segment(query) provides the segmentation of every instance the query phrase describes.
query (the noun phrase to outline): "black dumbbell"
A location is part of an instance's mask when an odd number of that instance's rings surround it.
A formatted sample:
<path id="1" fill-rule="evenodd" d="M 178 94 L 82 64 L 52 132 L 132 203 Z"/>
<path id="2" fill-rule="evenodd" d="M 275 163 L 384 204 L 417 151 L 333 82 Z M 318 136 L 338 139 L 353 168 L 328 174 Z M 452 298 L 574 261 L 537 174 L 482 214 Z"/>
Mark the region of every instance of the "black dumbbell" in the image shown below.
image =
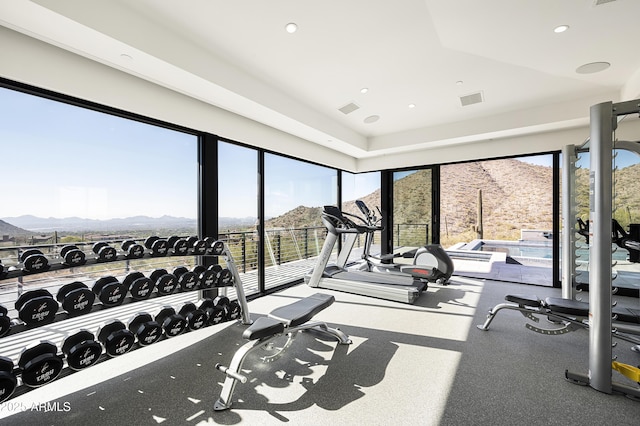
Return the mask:
<path id="1" fill-rule="evenodd" d="M 64 341 L 62 347 L 63 354 L 66 356 L 67 364 L 70 368 L 77 371 L 91 366 L 95 364 L 99 361 L 102 350 L 102 345 L 96 341 L 94 335 L 87 330 L 81 330 L 76 333 L 67 337 Z"/>
<path id="2" fill-rule="evenodd" d="M 42 325 L 52 322 L 55 318 L 58 308 L 58 304 L 53 298 L 50 292 L 44 289 L 39 289 L 25 292 L 16 300 L 15 305 L 19 318 L 26 324 L 30 326 L 35 325 Z"/>
<path id="3" fill-rule="evenodd" d="M 63 369 L 63 362 L 62 357 L 57 354 L 57 348 L 53 343 L 46 341 L 41 342 L 29 347 L 23 351 L 19 359 L 18 366 L 21 371 L 21 375 L 22 383 L 30 387 L 38 387 L 55 380 Z"/>
<path id="4" fill-rule="evenodd" d="M 172 274 L 168 273 L 166 269 L 157 269 L 150 274 L 150 279 L 155 285 L 157 289 L 158 294 L 163 295 L 168 295 L 172 293 L 176 288 L 178 284 L 176 276 Z"/>
<path id="5" fill-rule="evenodd" d="M 126 253 L 125 258 L 130 259 L 138 259 L 144 257 L 145 250 L 143 246 L 137 243 L 133 240 L 125 240 L 121 246 L 122 250 Z"/>
<path id="6" fill-rule="evenodd" d="M 154 288 L 155 284 L 152 280 L 144 276 L 144 274 L 140 272 L 132 272 L 125 277 L 123 281 L 124 286 L 128 289 L 133 299 L 137 301 L 147 299 L 151 295 Z"/>
<path id="7" fill-rule="evenodd" d="M 212 299 L 206 298 L 200 303 L 199 309 L 203 311 L 207 314 L 207 324 L 212 325 L 216 325 L 226 321 L 225 309 L 221 306 L 217 306 Z"/>
<path id="8" fill-rule="evenodd" d="M 175 236 L 171 236 L 167 241 L 168 245 L 171 250 L 171 254 L 177 256 L 184 255 L 188 254 L 189 246 L 187 240 L 181 237 Z"/>
<path id="9" fill-rule="evenodd" d="M 73 245 L 65 245 L 60 251 L 60 255 L 63 260 L 63 264 L 71 267 L 84 265 L 86 262 L 86 256 L 84 252 L 80 250 L 77 246 Z"/>
<path id="10" fill-rule="evenodd" d="M 127 292 L 125 285 L 121 283 L 114 276 L 108 276 L 100 278 L 96 281 L 92 289 L 93 292 L 97 295 L 99 300 L 104 306 L 109 307 L 118 306 L 123 302 Z"/>
<path id="11" fill-rule="evenodd" d="M 192 254 L 197 255 L 202 255 L 206 254 L 207 249 L 208 245 L 205 241 L 198 238 L 199 237 L 192 236 L 187 239 L 188 247 L 192 250 Z"/>
<path id="12" fill-rule="evenodd" d="M 90 290 L 86 284 L 77 281 L 62 286 L 55 297 L 61 304 L 63 309 L 71 316 L 81 315 L 91 311 L 95 300 L 95 294 Z"/>
<path id="13" fill-rule="evenodd" d="M 193 272 L 189 271 L 186 267 L 178 267 L 173 271 L 173 275 L 176 276 L 178 286 L 179 286 L 182 291 L 189 291 L 195 289 L 198 283 L 196 276 Z"/>
<path id="14" fill-rule="evenodd" d="M 8 270 L 5 270 L 3 265 L 2 264 L 0 260 L 0 279 L 4 279 L 7 275 Z"/>
<path id="15" fill-rule="evenodd" d="M 202 310 L 196 307 L 194 303 L 190 302 L 186 302 L 179 311 L 179 314 L 183 316 L 187 320 L 188 328 L 191 330 L 197 330 L 207 325 L 207 314 Z"/>
<path id="16" fill-rule="evenodd" d="M 215 307 L 219 307 L 223 310 L 224 314 L 223 315 L 224 321 L 229 321 L 230 319 L 230 306 L 231 302 L 229 298 L 226 296 L 218 296 L 213 299 L 213 300 Z"/>
<path id="17" fill-rule="evenodd" d="M 92 248 L 93 252 L 97 255 L 97 262 L 104 262 L 113 261 L 117 260 L 117 252 L 115 248 L 110 246 L 104 242 L 99 242 L 94 244 Z"/>
<path id="18" fill-rule="evenodd" d="M 208 237 L 204 240 L 209 243 L 209 248 L 208 252 L 213 255 L 216 256 L 222 255 L 224 251 L 224 242 L 220 240 L 216 240 L 211 237 Z"/>
<path id="19" fill-rule="evenodd" d="M 153 319 L 151 315 L 145 312 L 139 312 L 129 322 L 129 329 L 137 338 L 140 345 L 145 346 L 155 343 L 161 338 L 163 333 L 161 325 Z"/>
<path id="20" fill-rule="evenodd" d="M 198 284 L 198 288 L 203 289 L 211 288 L 215 284 L 216 276 L 217 275 L 215 271 L 208 269 L 200 265 L 194 266 L 193 273 L 195 274 Z"/>
<path id="21" fill-rule="evenodd" d="M 17 380 L 16 375 L 13 370 L 14 370 L 14 366 L 13 361 L 9 358 L 4 356 L 0 356 L 0 403 L 4 402 L 11 397 L 16 388 L 17 384 Z"/>
<path id="22" fill-rule="evenodd" d="M 234 300 L 234 301 L 229 302 L 228 307 L 228 320 L 237 320 L 240 318 L 241 314 L 241 308 L 240 303 Z"/>
<path id="23" fill-rule="evenodd" d="M 4 306 L 0 305 L 0 337 L 3 337 L 8 334 L 12 326 L 11 319 L 8 315 L 8 311 Z"/>
<path id="24" fill-rule="evenodd" d="M 23 271 L 30 273 L 43 272 L 49 269 L 49 263 L 47 258 L 43 254 L 40 250 L 34 249 L 30 249 L 25 251 L 20 254 L 20 260 L 23 264 Z"/>
<path id="25" fill-rule="evenodd" d="M 233 276 L 231 272 L 228 268 L 221 268 L 218 272 L 216 278 L 216 284 L 215 282 L 216 287 L 224 287 L 233 286 L 234 282 L 233 280 Z"/>
<path id="26" fill-rule="evenodd" d="M 170 306 L 164 306 L 158 313 L 155 318 L 156 322 L 162 326 L 164 333 L 168 338 L 176 336 L 184 332 L 188 324 L 184 316 L 175 312 L 174 308 Z"/>
<path id="27" fill-rule="evenodd" d="M 151 256 L 156 257 L 166 256 L 168 253 L 168 248 L 169 248 L 167 240 L 161 239 L 156 236 L 150 236 L 145 240 L 144 244 L 147 249 L 151 250 Z"/>
<path id="28" fill-rule="evenodd" d="M 125 325 L 120 320 L 114 320 L 107 323 L 98 330 L 98 339 L 103 345 L 108 356 L 113 357 L 122 355 L 128 352 L 133 346 L 135 342 L 135 337 L 133 333 L 127 329 Z"/>

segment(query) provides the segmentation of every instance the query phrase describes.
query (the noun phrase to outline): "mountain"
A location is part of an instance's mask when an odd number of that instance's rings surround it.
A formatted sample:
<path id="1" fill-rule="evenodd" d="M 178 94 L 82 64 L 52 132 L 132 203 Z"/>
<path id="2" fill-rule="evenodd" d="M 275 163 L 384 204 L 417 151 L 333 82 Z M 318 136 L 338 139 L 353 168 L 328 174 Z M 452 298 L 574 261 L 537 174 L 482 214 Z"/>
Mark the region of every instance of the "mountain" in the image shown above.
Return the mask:
<path id="1" fill-rule="evenodd" d="M 86 219 L 77 217 L 61 218 L 41 218 L 30 215 L 4 218 L 2 220 L 15 226 L 37 232 L 50 232 L 57 231 L 78 232 L 97 231 L 102 232 L 107 231 L 140 230 L 164 228 L 178 229 L 183 228 L 188 228 L 195 229 L 197 225 L 196 219 L 182 218 L 167 216 L 156 218 L 145 216 L 138 216 L 105 220 Z"/>
<path id="2" fill-rule="evenodd" d="M 0 220 L 0 239 L 5 236 L 13 237 L 20 236 L 29 236 L 34 233 L 29 231 L 13 225 L 4 221 L 5 220 Z"/>

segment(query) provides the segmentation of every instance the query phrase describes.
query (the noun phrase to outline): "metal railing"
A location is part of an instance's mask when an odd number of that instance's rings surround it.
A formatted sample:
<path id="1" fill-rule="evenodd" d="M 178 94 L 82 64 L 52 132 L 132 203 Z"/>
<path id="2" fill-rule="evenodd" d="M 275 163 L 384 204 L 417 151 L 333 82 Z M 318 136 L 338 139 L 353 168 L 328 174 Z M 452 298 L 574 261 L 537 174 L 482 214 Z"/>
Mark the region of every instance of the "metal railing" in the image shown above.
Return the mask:
<path id="1" fill-rule="evenodd" d="M 420 246 L 428 244 L 429 238 L 429 224 L 417 224 L 403 223 L 403 224 L 394 224 L 394 239 L 396 247 L 411 246 Z"/>

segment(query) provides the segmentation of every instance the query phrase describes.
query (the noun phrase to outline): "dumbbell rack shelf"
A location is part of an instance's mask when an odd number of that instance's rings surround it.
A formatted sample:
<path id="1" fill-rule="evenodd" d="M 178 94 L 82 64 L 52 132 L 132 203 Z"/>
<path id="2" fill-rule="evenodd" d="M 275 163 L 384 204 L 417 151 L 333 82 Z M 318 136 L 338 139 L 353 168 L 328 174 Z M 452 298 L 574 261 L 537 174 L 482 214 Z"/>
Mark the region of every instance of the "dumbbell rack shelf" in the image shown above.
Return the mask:
<path id="1" fill-rule="evenodd" d="M 149 317 L 149 322 L 154 322 L 153 317 L 146 313 L 161 307 L 161 312 L 169 307 L 175 314 L 177 310 L 167 302 L 188 301 L 191 306 L 193 300 L 201 300 L 200 311 L 206 325 L 215 325 L 222 321 L 238 320 L 243 324 L 251 324 L 243 285 L 229 248 L 221 241 L 210 242 L 210 246 L 206 253 L 198 253 L 198 257 L 223 257 L 227 264 L 226 277 L 232 279 L 220 280 L 224 285 L 198 286 L 188 289 L 182 289 L 176 284 L 172 292 L 160 294 L 154 291 L 143 299 L 126 296 L 115 306 L 106 306 L 97 300 L 88 311 L 81 314 L 72 315 L 62 309 L 62 305 L 57 305 L 55 316 L 44 323 L 27 324 L 18 318 L 12 319 L 10 328 L 4 337 L 0 339 L 0 351 L 4 351 L 2 347 L 2 342 L 7 342 L 6 348 L 12 348 L 10 352 L 22 347 L 26 349 L 29 343 L 34 344 L 40 350 L 39 346 L 53 349 L 51 353 L 31 353 L 30 361 L 23 361 L 22 356 L 33 349 L 23 350 L 17 366 L 0 353 L 0 403 L 28 392 L 38 386 L 47 384 L 83 368 L 72 368 L 73 364 L 68 361 L 71 352 L 62 345 L 62 356 L 58 347 L 65 334 L 70 339 L 70 330 L 75 330 L 79 334 L 91 327 L 109 320 L 122 323 L 124 315 L 137 312 L 129 324 L 130 333 L 139 326 L 134 324 L 139 315 Z M 169 338 L 169 326 L 165 322 L 160 331 L 155 333 L 154 341 L 150 343 L 137 331 L 129 346 L 123 354 Z M 95 340 L 100 340 L 99 351 L 87 368 L 120 355 L 109 352 L 109 345 L 114 345 L 99 337 L 101 325 L 95 333 Z M 46 270 L 26 274 L 19 270 L 8 271 L 9 278 L 48 272 L 54 270 L 71 268 L 61 263 L 54 263 Z M 44 375 L 41 365 L 57 365 L 59 369 L 52 370 L 51 377 L 36 385 L 27 381 Z M 215 301 L 204 296 L 203 290 L 222 290 L 221 296 L 216 297 Z M 228 287 L 235 287 L 237 300 L 232 302 L 226 297 Z M 92 264 L 107 263 L 96 259 L 87 259 L 86 264 L 73 266 L 77 268 Z M 11 374 L 14 378 L 13 389 L 7 393 L 5 386 Z M 172 257 L 172 253 L 162 256 L 146 254 L 135 259 Z M 185 326 L 178 334 L 195 331 L 200 328 Z M 125 256 L 118 256 L 108 262 L 133 260 Z M 193 252 L 177 255 L 177 257 L 194 256 Z M 181 309 L 182 321 L 188 318 L 188 310 L 183 314 Z M 158 312 L 155 325 L 163 323 Z M 103 315 L 100 313 L 110 311 L 112 315 Z M 207 281 L 201 274 L 202 282 Z M 56 327 L 53 323 L 62 323 Z M 43 357 L 50 359 L 50 364 Z M 49 339 L 45 336 L 56 336 Z M 104 324 L 105 332 L 108 326 Z"/>
<path id="2" fill-rule="evenodd" d="M 103 260 L 96 258 L 87 258 L 82 265 L 69 265 L 57 260 L 50 261 L 46 269 L 35 271 L 25 271 L 21 264 L 7 268 L 0 264 L 0 281 L 18 278 L 25 276 L 31 276 L 44 273 L 83 267 L 133 260 L 156 259 L 160 259 L 164 257 L 186 257 L 191 256 L 216 257 L 220 254 L 204 253 L 195 253 L 190 249 L 189 252 L 182 254 L 169 253 L 161 256 L 147 253 L 139 257 L 130 257 L 125 254 L 119 254 L 112 259 L 107 260 Z"/>

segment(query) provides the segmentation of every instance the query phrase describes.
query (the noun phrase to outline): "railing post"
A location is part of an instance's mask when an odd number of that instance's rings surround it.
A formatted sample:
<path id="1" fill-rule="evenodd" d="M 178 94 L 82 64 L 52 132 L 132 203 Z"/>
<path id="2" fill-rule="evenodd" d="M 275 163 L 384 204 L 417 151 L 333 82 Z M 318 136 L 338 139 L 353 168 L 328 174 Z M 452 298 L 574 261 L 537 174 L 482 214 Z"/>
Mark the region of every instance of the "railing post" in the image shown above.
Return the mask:
<path id="1" fill-rule="evenodd" d="M 305 247 L 304 256 L 305 260 L 309 258 L 308 248 L 309 250 L 308 237 L 308 232 L 309 228 L 304 228 L 304 237 L 305 241 L 304 246 Z"/>
<path id="2" fill-rule="evenodd" d="M 242 241 L 241 245 L 242 251 L 242 261 L 243 273 L 246 273 L 247 268 L 246 267 L 247 260 L 246 245 L 246 232 L 242 232 Z"/>
<path id="3" fill-rule="evenodd" d="M 400 224 L 397 224 L 396 227 L 397 243 L 397 247 L 400 247 Z"/>
<path id="4" fill-rule="evenodd" d="M 281 235 L 279 231 L 276 235 L 276 247 L 277 251 L 276 264 L 279 265 L 281 264 Z"/>
<path id="5" fill-rule="evenodd" d="M 429 244 L 429 235 L 428 237 L 429 231 L 429 225 L 427 224 L 425 224 L 425 245 Z"/>

